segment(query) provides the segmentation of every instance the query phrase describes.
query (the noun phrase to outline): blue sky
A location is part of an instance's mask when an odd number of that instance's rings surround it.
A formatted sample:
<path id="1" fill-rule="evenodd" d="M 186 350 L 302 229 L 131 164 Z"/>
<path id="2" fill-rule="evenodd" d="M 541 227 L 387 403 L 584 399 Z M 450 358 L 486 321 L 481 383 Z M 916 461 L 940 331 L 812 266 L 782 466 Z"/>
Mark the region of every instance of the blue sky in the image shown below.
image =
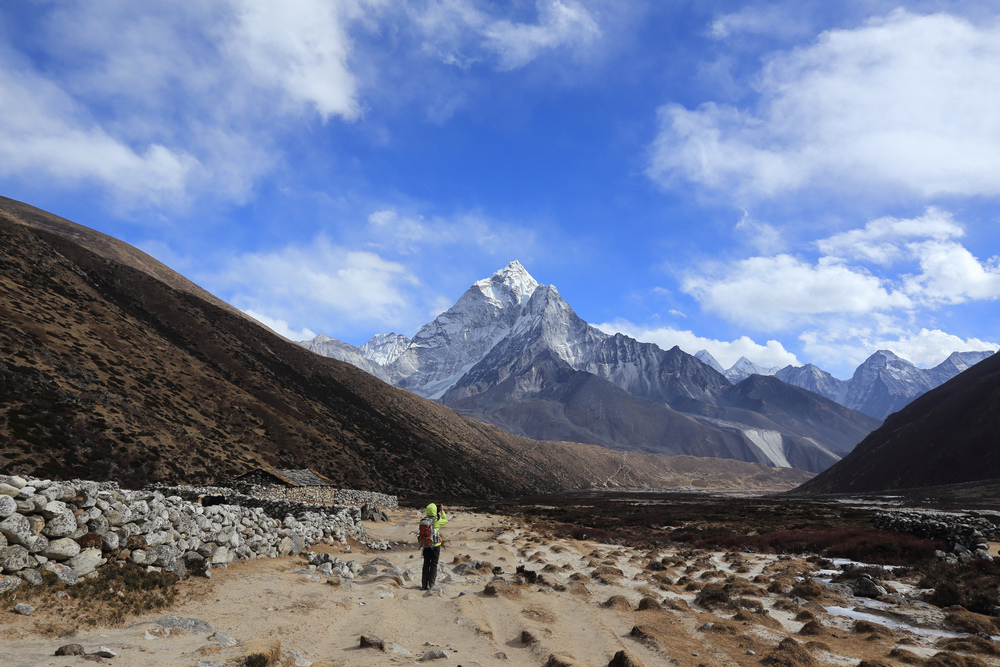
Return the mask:
<path id="1" fill-rule="evenodd" d="M 554 284 L 582 318 L 602 328 L 690 352 L 706 348 L 727 367 L 743 355 L 762 365 L 814 363 L 845 379 L 875 349 L 887 348 L 926 367 L 954 350 L 998 348 L 1000 321 L 1000 14 L 990 2 L 774 2 L 534 0 L 497 3 L 474 0 L 286 0 L 211 0 L 200 3 L 37 0 L 0 6 L 0 192 L 131 242 L 293 340 L 323 333 L 357 345 L 385 330 L 411 335 L 477 281 L 517 258 L 541 283 Z"/>

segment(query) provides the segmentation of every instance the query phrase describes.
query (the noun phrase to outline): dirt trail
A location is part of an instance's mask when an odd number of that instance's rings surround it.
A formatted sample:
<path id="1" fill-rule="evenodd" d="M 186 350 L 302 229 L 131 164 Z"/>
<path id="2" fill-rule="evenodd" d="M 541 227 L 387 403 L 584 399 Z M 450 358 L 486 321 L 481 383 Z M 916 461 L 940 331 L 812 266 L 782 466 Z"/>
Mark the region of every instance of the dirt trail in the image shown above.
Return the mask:
<path id="1" fill-rule="evenodd" d="M 170 610 L 130 620 L 130 627 L 78 629 L 74 636 L 54 637 L 45 631 L 50 625 L 69 622 L 58 608 L 44 608 L 27 617 L 6 613 L 0 620 L 0 664 L 9 667 L 83 665 L 81 657 L 53 657 L 56 647 L 77 642 L 91 652 L 104 645 L 119 654 L 108 664 L 195 667 L 201 660 L 232 664 L 242 647 L 222 648 L 216 641 L 188 632 L 134 624 L 171 615 L 199 619 L 238 641 L 271 637 L 279 639 L 283 664 L 292 665 L 328 660 L 345 667 L 411 664 L 433 648 L 447 651 L 450 657 L 432 661 L 436 665 L 540 666 L 555 653 L 595 667 L 604 667 L 623 648 L 646 666 L 757 665 L 790 636 L 800 648 L 786 646 L 777 655 L 789 666 L 813 664 L 856 665 L 861 658 L 898 664 L 887 654 L 899 646 L 923 658 L 937 654 L 936 639 L 899 632 L 886 639 L 852 632 L 852 620 L 827 616 L 822 605 L 848 603 L 831 592 L 819 600 L 793 600 L 788 592 L 766 594 L 767 583 L 755 583 L 759 596 L 734 597 L 723 607 L 712 613 L 695 604 L 697 589 L 707 584 L 749 580 L 780 565 L 807 572 L 812 566 L 797 560 L 778 563 L 776 556 L 741 554 L 736 565 L 721 554 L 660 552 L 653 555 L 631 549 L 582 541 L 546 540 L 507 518 L 456 511 L 444 531 L 447 541 L 442 553 L 442 594 L 426 595 L 419 588 L 421 560 L 416 546 L 385 552 L 344 551 L 340 545 L 317 547 L 344 559 L 366 563 L 381 555 L 402 572 L 402 587 L 391 577 L 365 576 L 333 585 L 307 568 L 304 556 L 246 562 L 213 572 L 212 580 L 190 579 L 180 582 L 181 595 Z M 391 512 L 389 524 L 365 524 L 371 536 L 394 542 L 415 543 L 416 512 Z M 507 582 L 514 582 L 518 564 L 541 574 L 536 584 L 498 585 L 498 595 L 484 593 L 498 566 Z M 803 611 L 810 611 L 823 626 L 819 635 L 799 635 L 806 622 L 794 619 Z M 464 576 L 450 572 L 456 564 L 473 560 L 491 564 Z M 358 646 L 361 635 L 374 635 L 389 643 L 386 651 Z M 666 608 L 636 611 L 642 598 L 651 598 Z M 605 607 L 601 604 L 617 594 L 628 602 Z M 664 569 L 659 559 L 678 556 L 679 560 Z M 996 657 L 976 655 L 989 665 L 1000 665 Z"/>

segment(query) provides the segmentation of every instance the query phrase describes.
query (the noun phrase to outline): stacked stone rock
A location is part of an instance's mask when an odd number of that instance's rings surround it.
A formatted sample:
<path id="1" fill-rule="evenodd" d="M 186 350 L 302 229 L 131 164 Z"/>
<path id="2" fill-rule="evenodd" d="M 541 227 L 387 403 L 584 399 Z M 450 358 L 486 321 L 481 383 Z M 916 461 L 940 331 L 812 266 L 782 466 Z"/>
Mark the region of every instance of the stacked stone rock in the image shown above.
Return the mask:
<path id="1" fill-rule="evenodd" d="M 270 515 L 264 507 L 224 504 L 205 507 L 176 495 L 166 495 L 158 490 L 133 491 L 119 489 L 117 485 L 77 480 L 62 482 L 15 476 L 0 476 L 0 592 L 11 590 L 24 583 L 41 584 L 41 571 L 51 571 L 68 586 L 110 561 L 128 561 L 140 566 L 174 572 L 183 578 L 189 572 L 206 575 L 213 566 L 222 566 L 234 560 L 285 555 L 302 551 L 320 540 L 345 541 L 349 536 L 362 541 L 365 537 L 358 507 L 284 503 L 280 506 L 288 511 L 280 518 Z"/>
<path id="2" fill-rule="evenodd" d="M 268 487 L 244 484 L 232 487 L 224 486 L 175 486 L 155 485 L 149 488 L 161 491 L 165 495 L 176 495 L 190 501 L 197 501 L 204 496 L 221 497 L 225 498 L 227 504 L 261 508 L 270 516 L 281 519 L 288 514 L 316 508 L 316 501 L 303 501 L 289 500 L 274 490 L 282 487 Z M 398 509 L 398 500 L 396 496 L 373 492 L 343 489 L 331 489 L 328 502 L 337 506 L 359 506 L 372 503 L 390 509 Z"/>
<path id="3" fill-rule="evenodd" d="M 361 505 L 372 503 L 387 509 L 398 509 L 398 496 L 368 491 L 355 490 L 332 487 L 287 487 L 275 485 L 271 486 L 239 483 L 227 488 L 232 492 L 259 499 L 264 499 L 276 501 L 309 502 L 318 502 L 349 505 Z M 213 487 L 217 490 L 221 487 Z"/>
<path id="4" fill-rule="evenodd" d="M 967 562 L 973 558 L 993 559 L 988 550 L 988 541 L 1000 541 L 1000 528 L 986 517 L 965 513 L 949 513 L 945 512 L 896 510 L 878 513 L 874 523 L 880 529 L 907 533 L 928 539 L 942 541 L 947 543 L 951 553 L 938 552 L 939 558 L 954 562 Z"/>

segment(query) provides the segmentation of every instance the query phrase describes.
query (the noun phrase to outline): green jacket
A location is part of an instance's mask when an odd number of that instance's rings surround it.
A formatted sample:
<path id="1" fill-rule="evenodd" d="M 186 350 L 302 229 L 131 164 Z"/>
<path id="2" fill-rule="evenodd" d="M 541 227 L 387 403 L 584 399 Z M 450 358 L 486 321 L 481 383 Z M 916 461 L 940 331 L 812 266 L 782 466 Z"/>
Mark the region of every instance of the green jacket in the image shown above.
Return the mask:
<path id="1" fill-rule="evenodd" d="M 434 529 L 438 534 L 439 540 L 432 546 L 440 546 L 442 543 L 440 539 L 440 528 L 448 523 L 448 518 L 446 513 L 442 510 L 439 517 L 436 504 L 430 503 L 426 509 L 426 516 L 430 517 L 434 517 L 433 524 Z"/>

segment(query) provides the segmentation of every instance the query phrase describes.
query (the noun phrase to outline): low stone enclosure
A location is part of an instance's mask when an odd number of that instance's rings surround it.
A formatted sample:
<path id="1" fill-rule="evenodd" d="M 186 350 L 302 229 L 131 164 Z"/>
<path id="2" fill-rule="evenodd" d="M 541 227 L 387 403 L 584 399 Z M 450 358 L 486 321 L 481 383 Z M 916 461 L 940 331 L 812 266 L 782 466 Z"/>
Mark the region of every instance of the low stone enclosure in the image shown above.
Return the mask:
<path id="1" fill-rule="evenodd" d="M 397 497 L 379 493 L 338 488 L 332 480 L 310 469 L 297 470 L 293 469 L 257 468 L 227 483 L 217 483 L 217 485 L 232 489 L 236 492 L 253 497 L 274 500 L 352 505 L 374 504 L 389 509 L 398 509 Z"/>
<path id="2" fill-rule="evenodd" d="M 344 542 L 349 538 L 366 542 L 361 509 L 355 504 L 324 505 L 256 497 L 224 487 L 153 487 L 137 491 L 120 489 L 117 483 L 74 480 L 66 482 L 0 475 L 0 594 L 15 589 L 24 583 L 41 584 L 41 571 L 51 571 L 68 586 L 112 560 L 173 572 L 183 578 L 190 573 L 210 577 L 210 569 L 238 560 L 285 555 L 301 552 L 319 541 Z M 391 508 L 398 507 L 396 497 L 365 492 L 339 490 L 357 504 L 382 504 Z M 202 505 L 199 499 L 212 496 L 218 504 Z"/>

